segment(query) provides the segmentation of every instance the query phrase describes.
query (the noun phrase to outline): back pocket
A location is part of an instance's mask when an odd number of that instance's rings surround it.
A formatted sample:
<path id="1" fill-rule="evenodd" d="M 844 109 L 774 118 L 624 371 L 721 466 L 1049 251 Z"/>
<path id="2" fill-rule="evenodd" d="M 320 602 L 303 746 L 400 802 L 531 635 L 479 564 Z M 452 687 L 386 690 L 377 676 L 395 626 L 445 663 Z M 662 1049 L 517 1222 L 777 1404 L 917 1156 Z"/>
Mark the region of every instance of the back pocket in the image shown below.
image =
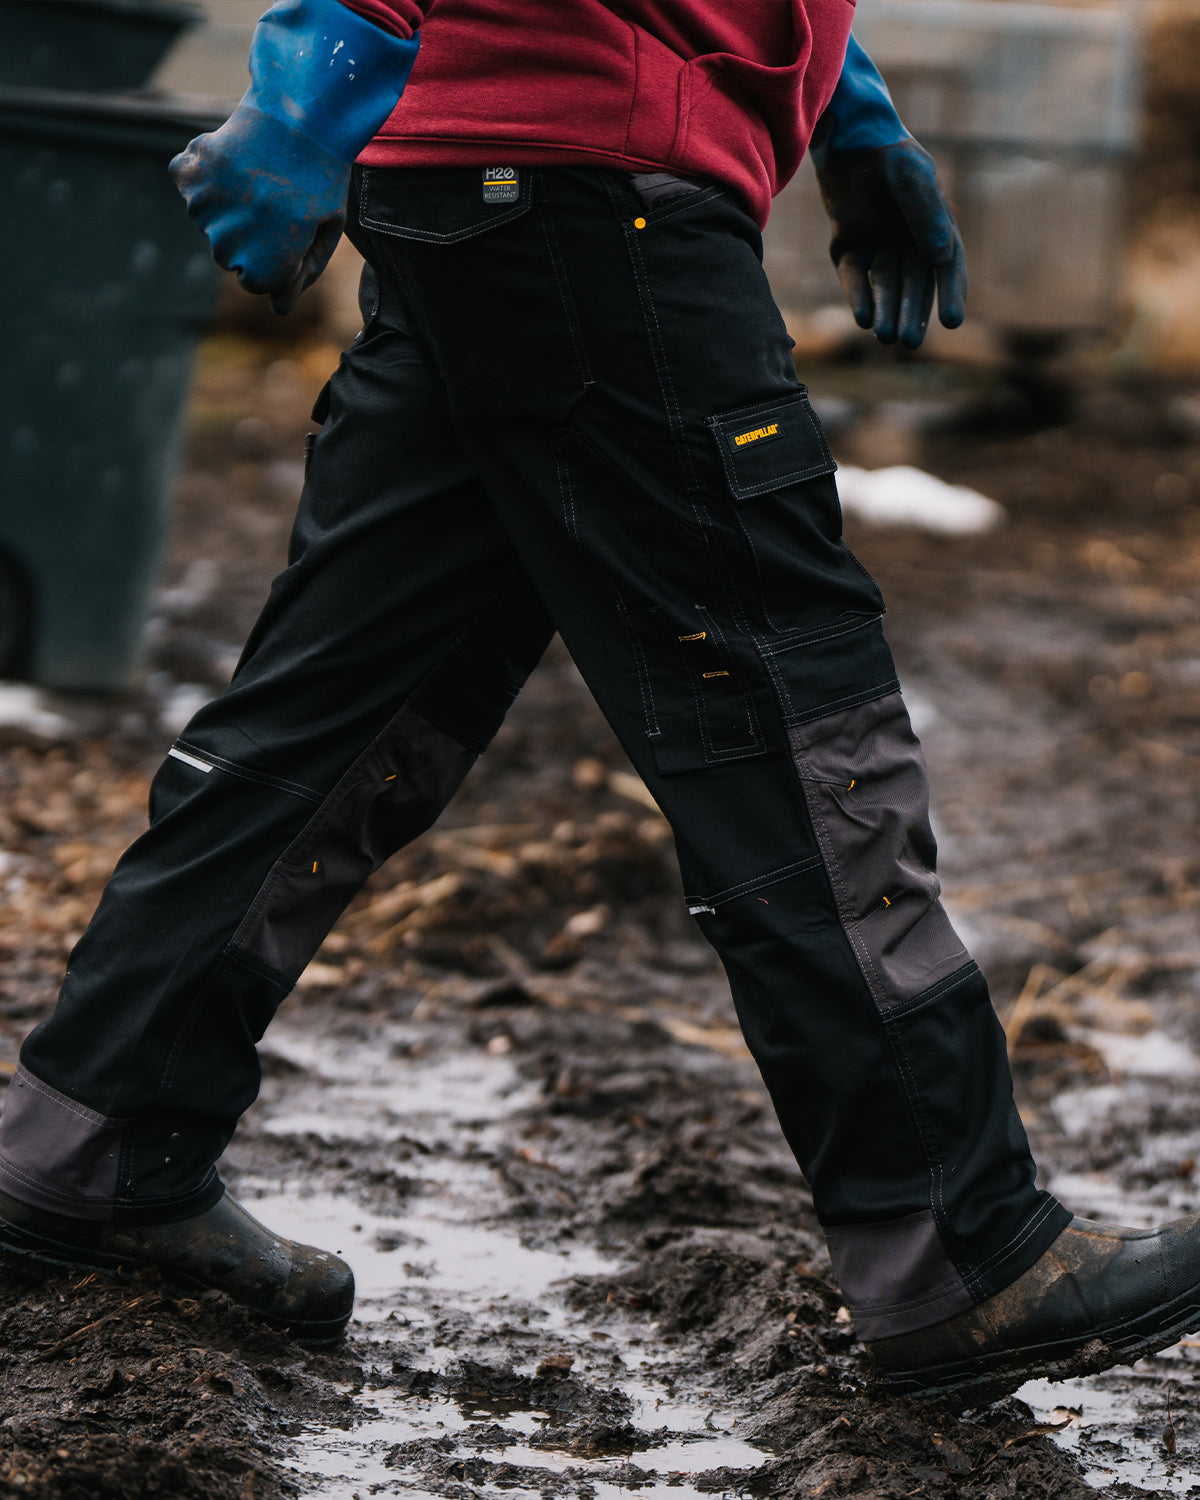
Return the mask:
<path id="1" fill-rule="evenodd" d="M 524 167 L 373 169 L 363 173 L 357 223 L 368 233 L 368 256 L 403 293 L 444 378 L 456 418 L 466 422 L 498 425 L 520 420 L 564 424 L 591 382 L 586 352 L 540 174 Z"/>
<path id="2" fill-rule="evenodd" d="M 883 611 L 883 600 L 876 585 L 842 541 L 842 517 L 834 475 L 837 468 L 822 427 L 803 387 L 788 396 L 708 418 L 708 426 L 718 451 L 735 518 L 752 557 L 758 584 L 758 600 L 766 630 L 776 633 L 806 631 L 843 615 L 874 615 Z"/>
<path id="3" fill-rule="evenodd" d="M 494 168 L 408 169 L 403 173 L 398 191 L 396 173 L 388 172 L 386 189 L 381 188 L 379 176 L 369 169 L 364 171 L 358 220 L 363 226 L 393 237 L 429 244 L 456 245 L 526 215 L 532 204 L 532 174 L 529 168 Z"/>

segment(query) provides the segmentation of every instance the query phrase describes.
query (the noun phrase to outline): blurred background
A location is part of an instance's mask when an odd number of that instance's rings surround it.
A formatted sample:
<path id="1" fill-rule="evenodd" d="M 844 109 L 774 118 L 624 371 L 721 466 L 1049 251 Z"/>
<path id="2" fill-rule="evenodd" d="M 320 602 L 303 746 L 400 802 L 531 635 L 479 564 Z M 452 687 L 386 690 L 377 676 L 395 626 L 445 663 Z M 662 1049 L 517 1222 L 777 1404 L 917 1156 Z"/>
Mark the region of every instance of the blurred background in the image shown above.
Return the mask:
<path id="1" fill-rule="evenodd" d="M 7 0 L 0 74 L 0 165 L 17 200 L 16 229 L 0 257 L 0 309 L 9 327 L 10 439 L 0 472 L 0 675 L 65 690 L 136 690 L 162 671 L 183 672 L 192 695 L 220 684 L 265 577 L 216 592 L 246 604 L 206 656 L 164 659 L 168 620 L 152 596 L 166 576 L 169 600 L 217 567 L 247 568 L 245 545 L 224 543 L 281 494 L 285 511 L 293 499 L 309 400 L 357 329 L 357 254 L 344 242 L 327 275 L 286 321 L 215 272 L 161 169 L 191 133 L 220 119 L 245 86 L 247 48 L 261 0 Z M 797 344 L 797 360 L 852 471 L 844 479 L 847 512 L 877 522 L 940 514 L 945 525 L 986 525 L 999 515 L 889 471 L 928 465 L 927 445 L 952 430 L 1088 429 L 1190 443 L 1200 432 L 1200 92 L 1195 67 L 1200 28 L 1198 0 L 859 0 L 857 30 L 886 75 L 907 124 L 934 153 L 965 232 L 972 282 L 969 324 L 951 335 L 937 328 L 918 358 L 879 350 L 853 326 L 827 258 L 827 224 L 809 166 L 781 196 L 767 238 L 767 268 Z M 204 541 L 192 534 L 193 496 L 213 481 L 229 513 Z M 1194 482 L 1186 464 L 1158 490 L 1185 503 Z M 260 521 L 262 560 L 279 561 L 283 542 Z M 162 574 L 167 528 L 173 516 L 179 543 Z M 192 584 L 176 576 L 185 553 Z"/>

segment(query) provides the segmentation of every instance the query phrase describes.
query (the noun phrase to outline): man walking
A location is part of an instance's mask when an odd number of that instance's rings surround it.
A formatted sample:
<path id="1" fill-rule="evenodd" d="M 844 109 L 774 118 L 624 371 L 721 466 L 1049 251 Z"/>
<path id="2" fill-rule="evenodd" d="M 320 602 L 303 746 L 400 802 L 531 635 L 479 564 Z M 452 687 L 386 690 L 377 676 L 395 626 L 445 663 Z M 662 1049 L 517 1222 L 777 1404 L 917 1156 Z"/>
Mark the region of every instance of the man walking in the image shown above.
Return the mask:
<path id="1" fill-rule="evenodd" d="M 260 1082 L 255 1043 L 331 926 L 372 869 L 433 822 L 489 740 L 556 629 L 674 830 L 691 912 L 724 961 L 744 1031 L 807 1180 L 858 1332 L 891 1388 L 997 1394 L 1036 1373 L 1091 1370 L 1165 1346 L 1200 1321 L 1200 1217 L 1144 1233 L 1082 1222 L 1038 1188 L 987 986 L 939 905 L 924 767 L 881 628 L 882 598 L 843 543 L 832 459 L 762 273 L 760 227 L 811 142 L 834 231 L 833 253 L 857 320 L 887 342 L 920 345 L 937 291 L 943 323 L 961 322 L 965 287 L 960 239 L 925 152 L 907 135 L 871 62 L 850 38 L 850 0 L 279 0 L 255 32 L 251 89 L 229 122 L 176 159 L 175 177 L 220 261 L 284 311 L 324 266 L 344 225 L 366 258 L 363 331 L 327 387 L 289 556 L 226 694 L 196 715 L 155 777 L 149 831 L 123 858 L 71 963 L 57 1011 L 28 1038 L 0 1127 L 0 1246 L 68 1265 L 158 1264 L 173 1277 L 222 1289 L 309 1340 L 337 1337 L 353 1306 L 350 1271 L 336 1258 L 278 1239 L 226 1196 L 214 1165 Z"/>

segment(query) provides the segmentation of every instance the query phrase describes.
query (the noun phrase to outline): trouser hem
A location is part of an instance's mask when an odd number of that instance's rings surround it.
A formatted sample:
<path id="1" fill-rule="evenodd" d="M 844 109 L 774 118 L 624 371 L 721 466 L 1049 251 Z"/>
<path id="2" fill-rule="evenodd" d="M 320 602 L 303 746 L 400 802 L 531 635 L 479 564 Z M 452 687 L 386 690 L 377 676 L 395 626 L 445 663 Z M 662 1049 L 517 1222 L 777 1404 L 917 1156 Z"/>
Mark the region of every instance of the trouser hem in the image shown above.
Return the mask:
<path id="1" fill-rule="evenodd" d="M 0 1190 L 21 1203 L 64 1219 L 128 1226 L 175 1223 L 204 1213 L 218 1202 L 226 1190 L 215 1168 L 211 1168 L 201 1183 L 187 1192 L 149 1199 L 103 1198 L 73 1196 L 62 1191 L 53 1184 L 39 1179 L 5 1158 L 0 1157 Z"/>
<path id="2" fill-rule="evenodd" d="M 860 1340 L 866 1344 L 917 1332 L 962 1314 L 1014 1282 L 1041 1257 L 1071 1220 L 1071 1214 L 1047 1194 L 1011 1241 L 988 1264 L 986 1275 L 978 1271 L 967 1280 L 950 1264 L 941 1245 L 931 1213 L 925 1211 L 890 1223 L 825 1229 L 831 1256 Z M 881 1289 L 891 1294 L 885 1302 L 876 1295 Z"/>

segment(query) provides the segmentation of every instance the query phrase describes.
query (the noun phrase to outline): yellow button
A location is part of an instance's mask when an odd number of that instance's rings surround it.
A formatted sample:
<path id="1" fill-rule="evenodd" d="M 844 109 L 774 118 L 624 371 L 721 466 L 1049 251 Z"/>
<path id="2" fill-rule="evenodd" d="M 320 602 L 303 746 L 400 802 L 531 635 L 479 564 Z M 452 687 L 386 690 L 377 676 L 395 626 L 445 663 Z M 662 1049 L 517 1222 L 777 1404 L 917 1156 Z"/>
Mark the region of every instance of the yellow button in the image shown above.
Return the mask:
<path id="1" fill-rule="evenodd" d="M 647 222 L 645 218 L 639 217 L 634 220 L 634 227 L 639 230 L 643 229 L 647 226 Z"/>

